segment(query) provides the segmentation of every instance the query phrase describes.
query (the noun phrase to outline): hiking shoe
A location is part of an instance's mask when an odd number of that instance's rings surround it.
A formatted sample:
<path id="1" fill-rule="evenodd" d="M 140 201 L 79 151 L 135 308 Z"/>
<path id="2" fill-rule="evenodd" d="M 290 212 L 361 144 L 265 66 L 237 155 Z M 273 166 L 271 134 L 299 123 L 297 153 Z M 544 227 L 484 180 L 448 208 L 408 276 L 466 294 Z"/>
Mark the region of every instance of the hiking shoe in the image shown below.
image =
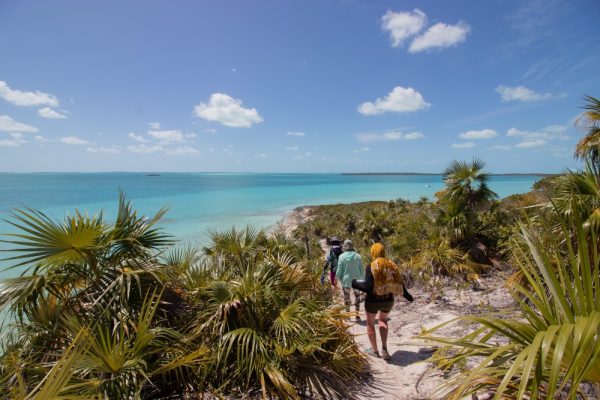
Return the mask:
<path id="1" fill-rule="evenodd" d="M 388 353 L 387 349 L 382 349 L 382 358 L 387 361 L 389 361 L 391 358 L 390 354 Z"/>
<path id="2" fill-rule="evenodd" d="M 370 348 L 366 349 L 365 353 L 370 356 L 377 358 L 380 358 L 380 356 L 379 352 L 372 349 L 373 348 Z"/>

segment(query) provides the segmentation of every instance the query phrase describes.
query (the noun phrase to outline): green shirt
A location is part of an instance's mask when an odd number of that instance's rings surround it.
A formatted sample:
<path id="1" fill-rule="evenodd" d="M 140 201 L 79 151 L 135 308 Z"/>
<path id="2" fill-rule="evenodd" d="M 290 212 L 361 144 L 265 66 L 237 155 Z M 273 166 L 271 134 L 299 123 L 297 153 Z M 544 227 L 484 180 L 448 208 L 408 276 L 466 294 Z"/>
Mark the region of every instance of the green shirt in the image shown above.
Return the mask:
<path id="1" fill-rule="evenodd" d="M 336 274 L 336 278 L 340 280 L 342 287 L 350 288 L 351 286 L 352 279 L 364 279 L 364 269 L 362 263 L 361 256 L 354 251 L 346 251 L 339 256 Z"/>

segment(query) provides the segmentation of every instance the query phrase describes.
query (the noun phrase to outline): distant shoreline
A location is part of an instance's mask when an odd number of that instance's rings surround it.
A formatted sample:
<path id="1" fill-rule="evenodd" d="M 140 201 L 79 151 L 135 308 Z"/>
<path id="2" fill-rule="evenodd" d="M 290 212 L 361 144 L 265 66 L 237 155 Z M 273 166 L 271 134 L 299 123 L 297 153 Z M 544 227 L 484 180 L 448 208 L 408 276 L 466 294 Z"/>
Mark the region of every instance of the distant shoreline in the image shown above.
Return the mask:
<path id="1" fill-rule="evenodd" d="M 340 175 L 373 176 L 379 175 L 386 176 L 402 175 L 403 176 L 436 176 L 443 175 L 443 173 L 429 173 L 407 172 L 362 172 L 360 173 L 340 173 Z M 530 176 L 551 177 L 561 175 L 557 173 L 491 173 L 490 176 Z"/>

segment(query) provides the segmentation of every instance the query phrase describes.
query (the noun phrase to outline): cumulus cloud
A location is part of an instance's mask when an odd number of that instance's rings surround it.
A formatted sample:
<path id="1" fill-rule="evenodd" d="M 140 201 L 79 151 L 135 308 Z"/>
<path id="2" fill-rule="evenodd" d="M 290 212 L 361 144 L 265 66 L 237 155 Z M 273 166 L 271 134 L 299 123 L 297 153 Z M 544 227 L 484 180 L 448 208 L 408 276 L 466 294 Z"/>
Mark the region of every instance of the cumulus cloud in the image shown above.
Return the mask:
<path id="1" fill-rule="evenodd" d="M 480 130 L 472 130 L 460 133 L 458 138 L 465 139 L 489 139 L 497 136 L 498 134 L 495 130 L 491 129 L 484 129 Z"/>
<path id="2" fill-rule="evenodd" d="M 197 117 L 204 119 L 208 121 L 218 122 L 226 126 L 238 128 L 249 127 L 254 124 L 262 122 L 263 118 L 259 114 L 255 108 L 243 108 L 242 101 L 223 93 L 213 93 L 207 103 L 202 102 L 194 107 L 194 112 Z"/>
<path id="3" fill-rule="evenodd" d="M 161 144 L 167 144 L 173 142 L 180 142 L 184 140 L 184 135 L 181 130 L 151 130 L 146 133 L 150 136 L 161 141 Z"/>
<path id="4" fill-rule="evenodd" d="M 358 106 L 358 112 L 368 116 L 381 114 L 387 112 L 415 112 L 427 108 L 431 105 L 426 102 L 421 94 L 411 87 L 407 88 L 396 86 L 388 95 L 383 98 L 379 98 L 372 102 L 365 102 Z"/>
<path id="5" fill-rule="evenodd" d="M 149 141 L 145 139 L 140 135 L 136 134 L 132 132 L 131 131 L 128 135 L 129 138 L 138 142 L 142 143 L 146 143 Z"/>
<path id="6" fill-rule="evenodd" d="M 0 98 L 14 105 L 21 106 L 44 106 L 58 107 L 59 103 L 58 99 L 53 95 L 39 91 L 29 92 L 11 89 L 5 81 L 0 81 Z"/>
<path id="7" fill-rule="evenodd" d="M 512 147 L 509 145 L 494 145 L 489 148 L 489 149 L 494 150 L 499 150 L 506 151 L 511 149 Z"/>
<path id="8" fill-rule="evenodd" d="M 554 96 L 550 93 L 538 93 L 526 87 L 522 86 L 510 87 L 501 85 L 496 88 L 496 92 L 500 94 L 502 101 L 508 102 L 508 101 L 531 102 L 545 100 L 552 98 Z"/>
<path id="9" fill-rule="evenodd" d="M 182 147 L 171 148 L 173 149 L 168 149 L 165 151 L 167 154 L 174 155 L 196 155 L 200 154 L 200 151 L 192 147 L 188 146 L 180 146 Z"/>
<path id="10" fill-rule="evenodd" d="M 287 134 L 285 135 L 289 136 L 304 137 L 305 135 L 305 133 L 304 132 L 294 131 L 289 131 L 285 133 Z"/>
<path id="11" fill-rule="evenodd" d="M 415 53 L 435 49 L 441 49 L 454 46 L 465 41 L 467 36 L 470 31 L 470 26 L 461 21 L 455 25 L 450 25 L 442 23 L 438 23 L 428 28 L 426 32 L 414 39 L 410 46 L 408 51 L 411 53 Z"/>
<path id="12" fill-rule="evenodd" d="M 214 128 L 207 128 L 201 131 L 204 133 L 214 134 L 217 133 L 217 130 Z"/>
<path id="13" fill-rule="evenodd" d="M 397 12 L 389 11 L 384 15 L 382 17 L 382 31 L 389 32 L 391 42 L 393 47 L 401 47 L 406 39 L 419 33 L 425 25 L 427 18 L 425 14 L 418 9 L 415 9 L 411 12 Z"/>
<path id="14" fill-rule="evenodd" d="M 453 148 L 458 149 L 463 149 L 476 147 L 474 142 L 464 142 L 462 143 L 454 143 L 450 146 Z"/>
<path id="15" fill-rule="evenodd" d="M 9 133 L 10 139 L 0 139 L 0 147 L 17 147 L 27 142 L 24 138 L 23 134 L 19 133 Z"/>
<path id="16" fill-rule="evenodd" d="M 98 153 L 112 154 L 116 154 L 120 153 L 120 150 L 115 146 L 111 146 L 113 147 L 87 147 L 86 150 L 87 152 Z"/>
<path id="17" fill-rule="evenodd" d="M 152 130 L 159 130 L 160 128 L 160 123 L 158 122 L 150 122 L 149 125 Z"/>
<path id="18" fill-rule="evenodd" d="M 65 115 L 60 113 L 53 109 L 49 107 L 45 107 L 38 110 L 38 113 L 41 117 L 51 119 L 65 119 L 68 117 Z"/>
<path id="19" fill-rule="evenodd" d="M 297 146 L 288 146 L 284 148 L 284 150 L 289 151 L 296 151 L 300 148 Z"/>
<path id="20" fill-rule="evenodd" d="M 371 148 L 369 147 L 364 147 L 357 149 L 353 150 L 353 153 L 367 152 L 371 150 Z"/>
<path id="21" fill-rule="evenodd" d="M 258 159 L 263 158 L 267 158 L 268 156 L 268 155 L 264 153 L 261 153 L 257 154 L 253 157 Z"/>
<path id="22" fill-rule="evenodd" d="M 70 145 L 85 145 L 90 144 L 90 142 L 75 136 L 66 136 L 68 137 L 63 137 L 59 139 L 59 142 Z"/>
<path id="23" fill-rule="evenodd" d="M 34 138 L 35 141 L 39 143 L 43 143 L 48 142 L 48 139 L 40 135 L 36 135 Z"/>
<path id="24" fill-rule="evenodd" d="M 547 144 L 546 140 L 540 139 L 527 139 L 522 142 L 515 145 L 516 148 L 528 148 L 541 147 L 546 145 Z"/>
<path id="25" fill-rule="evenodd" d="M 356 135 L 356 139 L 360 142 L 364 143 L 377 142 L 383 142 L 405 140 L 413 140 L 420 139 L 425 137 L 421 132 L 415 132 L 405 133 L 396 129 L 395 131 L 391 131 L 382 133 L 360 133 Z"/>
<path id="26" fill-rule="evenodd" d="M 33 126 L 18 122 L 14 120 L 8 115 L 0 115 L 0 131 L 5 132 L 15 132 L 24 133 L 37 132 L 40 130 Z"/>
<path id="27" fill-rule="evenodd" d="M 510 128 L 507 132 L 507 136 L 512 137 L 519 137 L 527 139 L 559 140 L 569 140 L 570 138 L 567 134 L 566 136 L 567 127 L 560 125 L 552 125 L 544 128 L 538 131 L 534 131 L 520 130 L 516 128 Z"/>
<path id="28" fill-rule="evenodd" d="M 127 148 L 130 152 L 148 154 L 146 153 L 152 153 L 157 152 L 163 150 L 163 146 L 155 145 L 151 146 L 141 143 L 143 144 L 135 145 L 131 145 L 127 147 Z"/>

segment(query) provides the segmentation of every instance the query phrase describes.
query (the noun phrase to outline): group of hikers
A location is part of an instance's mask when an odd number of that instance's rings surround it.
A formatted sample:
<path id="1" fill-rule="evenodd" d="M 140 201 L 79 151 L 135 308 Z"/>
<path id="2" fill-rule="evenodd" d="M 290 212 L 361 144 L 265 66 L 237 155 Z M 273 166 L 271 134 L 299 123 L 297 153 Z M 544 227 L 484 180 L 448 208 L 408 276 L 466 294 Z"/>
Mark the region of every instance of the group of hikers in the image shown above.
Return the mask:
<path id="1" fill-rule="evenodd" d="M 388 324 L 388 314 L 392 310 L 395 296 L 400 294 L 409 301 L 413 300 L 403 284 L 402 276 L 398 267 L 393 261 L 385 257 L 384 246 L 380 243 L 373 244 L 370 251 L 371 261 L 365 268 L 362 263 L 362 258 L 355 249 L 352 241 L 348 239 L 342 243 L 337 237 L 332 237 L 329 241 L 331 245 L 326 260 L 321 281 L 324 283 L 327 270 L 329 270 L 329 279 L 335 296 L 338 280 L 342 288 L 346 311 L 350 312 L 351 300 L 351 291 L 354 295 L 355 321 L 361 321 L 359 314 L 360 303 L 364 301 L 367 324 L 367 332 L 371 347 L 366 350 L 367 354 L 376 357 L 382 357 L 386 361 L 392 359 L 387 348 Z M 377 345 L 375 324 L 377 317 L 382 349 L 380 356 Z"/>

